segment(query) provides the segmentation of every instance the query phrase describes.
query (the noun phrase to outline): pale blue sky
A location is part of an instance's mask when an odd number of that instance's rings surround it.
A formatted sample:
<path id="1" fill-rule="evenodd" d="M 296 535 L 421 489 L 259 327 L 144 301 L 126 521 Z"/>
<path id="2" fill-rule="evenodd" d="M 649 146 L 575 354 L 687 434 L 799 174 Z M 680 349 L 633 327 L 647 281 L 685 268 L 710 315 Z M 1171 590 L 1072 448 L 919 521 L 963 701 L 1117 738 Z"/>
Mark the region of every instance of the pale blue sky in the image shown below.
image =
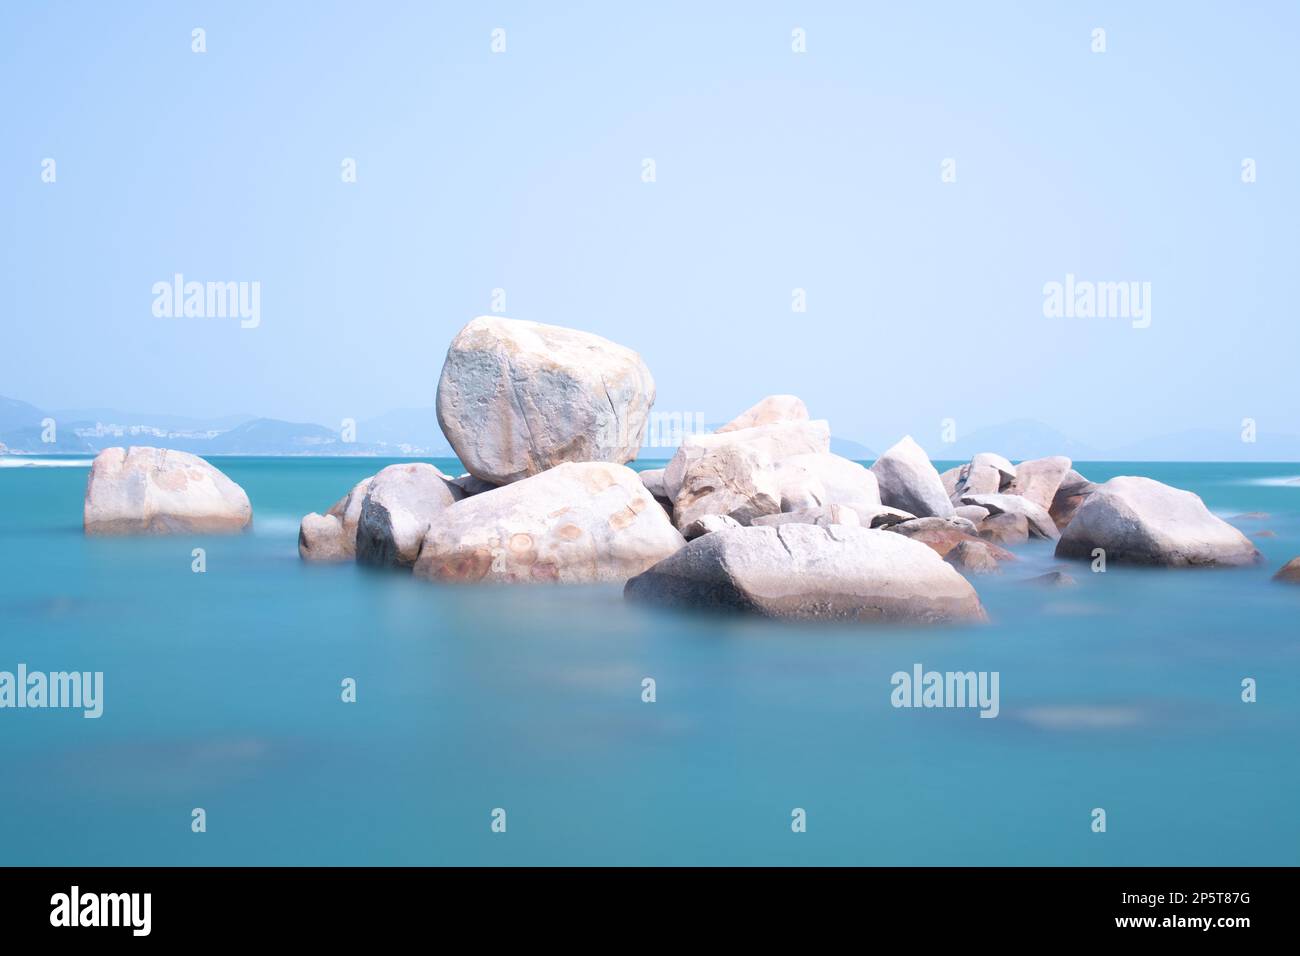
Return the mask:
<path id="1" fill-rule="evenodd" d="M 591 329 L 641 351 L 659 383 L 659 408 L 724 419 L 770 392 L 796 392 L 841 435 L 883 447 L 908 430 L 930 445 L 948 416 L 964 431 L 1029 416 L 1100 447 L 1180 428 L 1235 428 L 1249 415 L 1266 431 L 1300 432 L 1295 390 L 1300 153 L 1296 108 L 1300 14 L 1292 3 L 571 4 L 293 3 L 23 3 L 0 9 L 0 81 L 6 91 L 0 164 L 5 310 L 0 393 L 50 408 L 100 406 L 201 415 L 240 412 L 328 423 L 431 402 L 447 341 L 504 287 L 510 316 Z M 193 279 L 262 282 L 261 325 L 153 317 L 151 286 L 178 271 Z M 1069 273 L 1084 279 L 1152 283 L 1152 327 L 1138 331 L 1122 320 L 1045 319 L 1042 286 Z M 191 28 L 206 28 L 208 53 L 191 53 Z M 358 183 L 340 182 L 342 158 L 357 159 Z M 1258 161 L 1258 183 L 1240 182 L 1242 158 Z M 791 53 L 792 28 L 807 30 L 807 54 Z M 1107 53 L 1090 52 L 1092 28 L 1106 28 Z M 807 289 L 808 313 L 791 313 L 794 287 Z M 944 158 L 957 159 L 957 183 L 939 181 Z M 57 183 L 40 182 L 43 158 L 57 160 Z M 506 29 L 506 53 L 490 52 L 492 28 Z M 644 157 L 656 159 L 658 182 L 640 181 Z"/>

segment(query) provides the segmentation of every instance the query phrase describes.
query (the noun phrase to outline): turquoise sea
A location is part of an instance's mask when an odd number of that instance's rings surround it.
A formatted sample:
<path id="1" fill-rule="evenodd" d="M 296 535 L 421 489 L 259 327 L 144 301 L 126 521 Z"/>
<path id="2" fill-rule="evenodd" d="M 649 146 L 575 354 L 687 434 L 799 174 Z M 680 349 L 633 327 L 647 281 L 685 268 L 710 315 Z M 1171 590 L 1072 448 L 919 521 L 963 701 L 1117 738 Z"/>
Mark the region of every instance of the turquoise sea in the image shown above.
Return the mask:
<path id="1" fill-rule="evenodd" d="M 296 556 L 297 522 L 388 462 L 371 459 L 214 459 L 250 495 L 256 516 L 251 534 L 221 538 L 84 539 L 80 524 L 87 460 L 65 459 L 0 470 L 0 669 L 104 671 L 104 715 L 96 721 L 66 710 L 0 710 L 0 864 L 1300 864 L 1300 588 L 1272 584 L 1270 576 L 1300 545 L 1300 465 L 1077 463 L 1091 480 L 1141 473 L 1199 493 L 1217 514 L 1238 519 L 1268 558 L 1258 569 L 1235 571 L 1072 570 L 1079 587 L 1051 591 L 1023 581 L 1056 565 L 1048 544 L 1032 543 L 999 579 L 976 579 L 992 622 L 982 627 L 905 631 L 688 616 L 625 605 L 619 587 L 446 587 L 350 566 L 309 567 Z M 981 720 L 975 710 L 892 708 L 890 675 L 920 662 L 926 670 L 1000 672 L 1000 716 Z M 192 548 L 206 548 L 207 573 L 191 572 Z M 1257 680 L 1258 702 L 1241 702 L 1244 677 Z M 341 681 L 357 680 L 357 703 L 341 702 Z M 807 833 L 791 832 L 792 809 L 807 811 Z M 1091 832 L 1093 807 L 1107 811 L 1107 832 Z M 207 832 L 190 831 L 194 807 L 206 810 Z M 657 701 L 642 702 L 642 678 L 655 678 Z M 491 832 L 493 809 L 506 810 L 506 833 Z"/>

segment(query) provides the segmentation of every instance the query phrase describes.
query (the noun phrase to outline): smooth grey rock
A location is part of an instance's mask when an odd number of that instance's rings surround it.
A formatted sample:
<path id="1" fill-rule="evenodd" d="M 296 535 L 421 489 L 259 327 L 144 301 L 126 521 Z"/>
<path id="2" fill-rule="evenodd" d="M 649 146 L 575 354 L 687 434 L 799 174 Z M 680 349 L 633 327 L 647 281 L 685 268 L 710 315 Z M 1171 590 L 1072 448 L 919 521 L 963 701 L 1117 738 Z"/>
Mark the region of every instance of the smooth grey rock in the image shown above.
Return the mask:
<path id="1" fill-rule="evenodd" d="M 927 546 L 888 532 L 841 526 L 821 527 L 793 522 L 779 527 L 744 527 L 705 535 L 627 583 L 624 594 L 628 599 L 662 606 L 749 612 L 770 617 L 926 624 L 985 620 L 985 614 L 975 591 L 961 575 Z"/>
<path id="2" fill-rule="evenodd" d="M 1030 533 L 1037 537 L 1055 540 L 1059 537 L 1059 532 L 1049 513 L 1033 501 L 1020 495 L 1000 494 L 963 495 L 962 504 L 981 506 L 989 510 L 992 515 L 1007 513 L 1023 515 L 1027 520 Z"/>
<path id="3" fill-rule="evenodd" d="M 1063 533 L 1055 551 L 1058 557 L 1091 559 L 1094 548 L 1104 549 L 1108 563 L 1151 565 L 1170 567 L 1223 567 L 1252 565 L 1263 559 L 1260 553 L 1243 533 L 1211 513 L 1197 495 L 1144 477 L 1120 476 L 1105 482 L 1081 505 Z"/>
<path id="4" fill-rule="evenodd" d="M 252 523 L 252 507 L 244 490 L 218 469 L 197 456 L 181 451 L 134 445 L 127 449 L 116 447 L 104 449 L 92 460 L 83 505 L 83 528 L 86 535 L 210 534 L 240 532 Z"/>
<path id="5" fill-rule="evenodd" d="M 410 567 L 415 563 L 422 542 L 431 522 L 459 499 L 461 490 L 444 474 L 430 463 L 412 462 L 388 466 L 373 476 L 364 497 L 356 533 L 356 558 L 359 564 L 380 567 Z M 475 496 L 474 500 L 490 496 Z"/>
<path id="6" fill-rule="evenodd" d="M 919 517 L 933 516 L 944 517 L 953 515 L 953 506 L 938 474 L 923 450 L 910 436 L 906 436 L 876 459 L 871 469 L 878 479 L 881 502 L 885 505 L 907 511 Z"/>
<path id="7" fill-rule="evenodd" d="M 414 571 L 415 576 L 436 581 L 463 582 L 555 582 L 562 583 L 623 582 L 683 547 L 686 543 L 632 469 L 612 463 L 566 463 L 483 495 L 465 499 L 440 513 L 425 537 Z"/>
<path id="8" fill-rule="evenodd" d="M 452 341 L 441 374 L 437 394 L 437 416 L 443 432 L 470 474 L 499 486 L 533 475 L 564 462 L 586 461 L 626 462 L 636 457 L 655 396 L 654 380 L 637 352 L 587 332 L 494 316 L 479 316 L 464 327 Z"/>
<path id="9" fill-rule="evenodd" d="M 808 421 L 811 417 L 805 405 L 798 397 L 791 395 L 772 395 L 764 398 L 731 421 L 717 429 L 715 433 L 725 433 L 758 426 L 776 423 Z"/>

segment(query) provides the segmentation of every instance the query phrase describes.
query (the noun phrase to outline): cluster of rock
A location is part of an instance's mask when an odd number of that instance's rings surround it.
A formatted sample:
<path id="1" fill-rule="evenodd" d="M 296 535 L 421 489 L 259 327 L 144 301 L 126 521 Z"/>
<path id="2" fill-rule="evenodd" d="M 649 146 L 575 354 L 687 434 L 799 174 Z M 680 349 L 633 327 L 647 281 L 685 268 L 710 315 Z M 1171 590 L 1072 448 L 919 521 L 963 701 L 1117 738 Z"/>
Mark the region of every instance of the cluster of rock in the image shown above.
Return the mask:
<path id="1" fill-rule="evenodd" d="M 1210 513 L 1196 495 L 1143 478 L 1122 477 L 1094 485 L 1061 456 L 1012 463 L 996 453 L 979 453 L 970 462 L 940 474 L 918 443 L 906 436 L 867 467 L 830 452 L 830 429 L 791 394 L 769 396 L 712 433 L 688 435 L 665 468 L 635 472 L 625 464 L 636 457 L 655 396 L 653 378 L 637 353 L 595 335 L 534 323 L 484 316 L 469 323 L 451 343 L 438 386 L 436 415 L 467 473 L 452 477 L 421 461 L 392 465 L 357 483 L 323 514 L 307 514 L 300 527 L 299 552 L 304 560 L 402 569 L 432 581 L 624 582 L 627 598 L 659 605 L 745 611 L 780 617 L 929 622 L 981 620 L 985 614 L 971 580 L 1017 560 L 1011 549 L 1033 538 L 1054 542 L 1057 557 L 1091 559 L 1102 549 L 1108 562 L 1186 567 L 1243 565 L 1261 558 L 1246 536 Z M 252 520 L 246 494 L 215 468 L 183 452 L 107 449 L 93 465 L 85 505 L 87 533 L 239 530 Z M 1069 583 L 1066 574 L 1034 579 L 1047 584 Z"/>

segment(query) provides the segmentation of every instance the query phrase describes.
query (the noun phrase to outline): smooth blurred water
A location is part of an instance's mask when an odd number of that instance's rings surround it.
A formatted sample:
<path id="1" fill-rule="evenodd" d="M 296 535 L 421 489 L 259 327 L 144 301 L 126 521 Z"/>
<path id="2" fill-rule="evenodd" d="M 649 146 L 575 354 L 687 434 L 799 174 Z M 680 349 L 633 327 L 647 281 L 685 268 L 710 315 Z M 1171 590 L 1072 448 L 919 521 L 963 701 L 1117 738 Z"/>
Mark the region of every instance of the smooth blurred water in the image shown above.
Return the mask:
<path id="1" fill-rule="evenodd" d="M 1072 570 L 1079 587 L 1049 591 L 1023 582 L 1056 564 L 1047 545 L 1032 543 L 998 579 L 976 579 L 992 620 L 987 626 L 927 631 L 804 625 L 654 612 L 623 603 L 619 587 L 446 587 L 351 567 L 306 566 L 296 555 L 297 522 L 388 462 L 371 459 L 220 459 L 215 462 L 250 493 L 255 529 L 242 536 L 86 540 L 79 527 L 86 467 L 0 467 L 0 669 L 104 671 L 105 715 L 95 721 L 77 711 L 0 709 L 0 864 L 1033 864 L 1295 864 L 1300 862 L 1300 590 L 1268 579 L 1300 546 L 1300 465 L 1079 464 L 1090 479 L 1141 473 L 1197 492 L 1221 516 L 1267 512 L 1238 526 L 1277 534 L 1257 541 L 1268 563 L 1245 571 Z M 918 662 L 931 670 L 1000 671 L 1001 716 L 979 720 L 975 711 L 893 709 L 889 676 Z M 1240 702 L 1242 677 L 1258 680 L 1258 703 Z M 191 548 L 207 548 L 207 573 L 191 573 Z M 1091 833 L 1091 808 L 1107 809 L 1108 832 Z M 358 703 L 339 701 L 344 677 L 358 680 Z M 793 807 L 807 809 L 807 833 L 790 832 Z M 207 810 L 207 833 L 190 832 L 193 807 Z M 492 834 L 490 812 L 507 810 L 507 833 Z M 641 702 L 641 680 L 657 680 L 657 703 Z"/>

